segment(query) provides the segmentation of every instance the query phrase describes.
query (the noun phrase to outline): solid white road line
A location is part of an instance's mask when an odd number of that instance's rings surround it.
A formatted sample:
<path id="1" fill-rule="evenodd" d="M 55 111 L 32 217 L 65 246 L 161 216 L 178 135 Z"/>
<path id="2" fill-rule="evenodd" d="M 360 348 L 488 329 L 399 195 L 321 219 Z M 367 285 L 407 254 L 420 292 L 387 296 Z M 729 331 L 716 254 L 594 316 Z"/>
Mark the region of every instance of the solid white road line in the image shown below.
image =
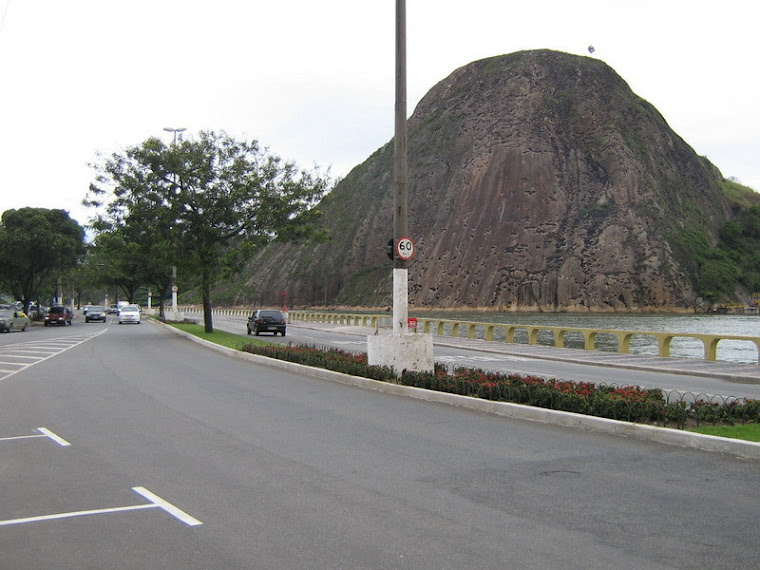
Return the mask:
<path id="1" fill-rule="evenodd" d="M 41 435 L 32 435 L 18 436 L 4 437 L 0 438 L 0 441 L 8 441 L 26 439 L 37 438 L 46 437 L 44 436 L 40 434 Z"/>
<path id="2" fill-rule="evenodd" d="M 55 442 L 61 446 L 70 446 L 70 443 L 53 432 L 43 427 L 41 427 L 36 429 L 41 433 L 37 435 L 14 436 L 10 437 L 4 437 L 0 438 L 0 441 L 8 441 L 26 439 L 39 438 L 46 437 L 51 439 Z"/>
<path id="3" fill-rule="evenodd" d="M 189 526 L 193 526 L 202 525 L 203 523 L 171 504 L 167 502 L 143 487 L 133 487 L 132 490 L 139 494 L 154 504 Z"/>
<path id="4" fill-rule="evenodd" d="M 45 436 L 50 438 L 61 446 L 70 446 L 71 444 L 67 441 L 48 429 L 43 427 L 38 427 L 37 430 Z"/>
<path id="5" fill-rule="evenodd" d="M 195 526 L 202 525 L 203 523 L 162 499 L 143 487 L 133 487 L 132 490 L 139 494 L 149 501 L 150 504 L 78 511 L 22 518 L 0 521 L 0 526 L 7 526 L 77 517 L 104 514 L 110 514 L 130 511 L 160 508 L 182 522 L 189 526 Z"/>
<path id="6" fill-rule="evenodd" d="M 101 514 L 105 514 L 152 508 L 156 508 L 156 505 L 150 504 L 144 504 L 130 507 L 120 507 L 103 509 L 80 511 L 39 516 L 0 521 L 0 526 L 4 526 L 46 521 Z"/>

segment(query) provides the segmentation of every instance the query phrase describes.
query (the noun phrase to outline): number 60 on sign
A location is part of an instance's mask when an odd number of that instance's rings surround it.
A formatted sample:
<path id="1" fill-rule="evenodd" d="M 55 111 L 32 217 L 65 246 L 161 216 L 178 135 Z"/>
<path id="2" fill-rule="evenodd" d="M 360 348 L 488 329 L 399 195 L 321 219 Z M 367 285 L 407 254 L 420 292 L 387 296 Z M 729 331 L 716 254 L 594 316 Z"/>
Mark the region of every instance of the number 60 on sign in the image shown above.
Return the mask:
<path id="1" fill-rule="evenodd" d="M 397 242 L 396 246 L 396 250 L 397 256 L 401 259 L 406 261 L 411 259 L 414 255 L 415 251 L 415 247 L 413 241 L 408 237 L 401 237 Z"/>

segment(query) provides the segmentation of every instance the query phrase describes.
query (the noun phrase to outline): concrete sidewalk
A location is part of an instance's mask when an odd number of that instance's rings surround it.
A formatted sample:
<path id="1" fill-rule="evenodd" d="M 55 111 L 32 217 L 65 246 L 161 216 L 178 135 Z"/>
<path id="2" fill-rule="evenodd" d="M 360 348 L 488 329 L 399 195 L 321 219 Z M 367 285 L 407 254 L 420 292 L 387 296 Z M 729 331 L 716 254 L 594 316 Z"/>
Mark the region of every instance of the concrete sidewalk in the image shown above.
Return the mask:
<path id="1" fill-rule="evenodd" d="M 714 378 L 739 383 L 760 384 L 760 365 L 678 358 L 665 358 L 657 356 L 618 353 L 566 348 L 558 348 L 541 345 L 532 345 L 437 335 L 433 335 L 434 346 L 443 346 L 453 348 L 464 348 L 488 353 L 510 355 L 563 362 L 619 368 Z M 375 329 L 368 327 L 339 325 L 323 323 L 295 321 L 291 325 L 299 328 L 330 331 L 364 337 L 376 333 Z M 380 329 L 379 334 L 389 334 L 388 330 Z"/>

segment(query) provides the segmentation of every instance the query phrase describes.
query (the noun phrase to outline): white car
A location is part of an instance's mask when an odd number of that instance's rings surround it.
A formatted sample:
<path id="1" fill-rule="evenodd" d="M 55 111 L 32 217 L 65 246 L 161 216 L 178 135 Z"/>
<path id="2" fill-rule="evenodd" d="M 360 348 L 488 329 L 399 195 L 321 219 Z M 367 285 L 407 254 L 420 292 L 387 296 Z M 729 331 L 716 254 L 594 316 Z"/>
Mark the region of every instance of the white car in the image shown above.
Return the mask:
<path id="1" fill-rule="evenodd" d="M 29 323 L 28 317 L 22 312 L 14 308 L 0 308 L 0 331 L 9 332 L 16 330 L 25 331 Z"/>
<path id="2" fill-rule="evenodd" d="M 118 324 L 129 323 L 134 323 L 139 324 L 141 317 L 140 306 L 133 304 L 121 306 L 118 312 Z"/>

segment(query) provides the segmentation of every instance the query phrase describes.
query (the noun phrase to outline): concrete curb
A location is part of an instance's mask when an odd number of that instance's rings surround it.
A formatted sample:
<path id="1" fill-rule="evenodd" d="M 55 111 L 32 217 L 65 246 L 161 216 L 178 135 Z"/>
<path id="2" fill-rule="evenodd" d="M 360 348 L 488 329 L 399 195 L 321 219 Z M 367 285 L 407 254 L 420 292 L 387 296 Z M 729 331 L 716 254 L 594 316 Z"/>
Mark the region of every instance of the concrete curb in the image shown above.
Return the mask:
<path id="1" fill-rule="evenodd" d="M 559 411 L 505 402 L 499 402 L 383 382 L 270 358 L 220 346 L 160 322 L 154 321 L 192 341 L 237 359 L 259 364 L 319 379 L 338 382 L 365 389 L 460 407 L 483 413 L 516 419 L 533 421 L 570 428 L 621 436 L 668 445 L 704 451 L 723 453 L 750 459 L 760 459 L 760 443 L 701 434 L 674 429 L 632 423 L 569 412 Z"/>

